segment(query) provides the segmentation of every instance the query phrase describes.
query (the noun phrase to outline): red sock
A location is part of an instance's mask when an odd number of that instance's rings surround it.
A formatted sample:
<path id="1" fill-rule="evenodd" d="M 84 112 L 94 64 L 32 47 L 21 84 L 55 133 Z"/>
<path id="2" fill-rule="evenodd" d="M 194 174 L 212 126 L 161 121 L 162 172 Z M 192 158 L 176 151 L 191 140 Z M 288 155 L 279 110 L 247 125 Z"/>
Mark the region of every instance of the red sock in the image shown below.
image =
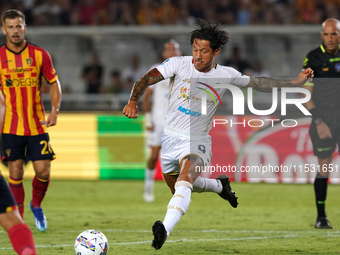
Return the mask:
<path id="1" fill-rule="evenodd" d="M 50 179 L 45 180 L 41 179 L 36 176 L 35 176 L 32 181 L 32 188 L 33 186 L 32 195 L 32 201 L 31 203 L 32 207 L 37 208 L 41 207 L 41 203 L 45 195 L 49 185 Z"/>
<path id="2" fill-rule="evenodd" d="M 14 197 L 15 201 L 18 205 L 20 214 L 23 219 L 24 209 L 24 202 L 25 194 L 23 184 L 22 185 L 23 179 L 15 179 L 11 177 L 9 177 L 9 187 Z"/>
<path id="3" fill-rule="evenodd" d="M 20 255 L 37 255 L 34 242 L 32 234 L 30 230 L 27 225 L 23 224 L 18 224 L 13 227 L 8 231 L 8 235 L 15 251 Z"/>

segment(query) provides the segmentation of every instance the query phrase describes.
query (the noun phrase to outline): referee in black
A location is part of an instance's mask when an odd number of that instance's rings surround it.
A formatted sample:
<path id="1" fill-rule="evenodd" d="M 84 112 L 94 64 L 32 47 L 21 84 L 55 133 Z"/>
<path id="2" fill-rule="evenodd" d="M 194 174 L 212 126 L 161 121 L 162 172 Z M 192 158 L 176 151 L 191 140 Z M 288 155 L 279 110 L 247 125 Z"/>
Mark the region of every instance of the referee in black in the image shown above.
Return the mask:
<path id="1" fill-rule="evenodd" d="M 323 21 L 321 35 L 323 42 L 319 47 L 309 52 L 303 63 L 304 68 L 311 67 L 314 71 L 314 80 L 305 84 L 304 88 L 308 89 L 312 95 L 311 100 L 306 103 L 305 107 L 309 110 L 312 115 L 312 120 L 309 132 L 313 145 L 314 155 L 317 156 L 319 165 L 317 174 L 314 182 L 315 198 L 316 196 L 317 217 L 315 227 L 319 229 L 331 229 L 333 228 L 327 218 L 325 211 L 325 204 L 327 192 L 328 179 L 330 171 L 337 169 L 331 164 L 332 160 L 332 155 L 336 148 L 336 144 L 340 145 L 340 53 L 339 49 L 340 33 L 340 22 L 336 19 L 331 18 Z"/>

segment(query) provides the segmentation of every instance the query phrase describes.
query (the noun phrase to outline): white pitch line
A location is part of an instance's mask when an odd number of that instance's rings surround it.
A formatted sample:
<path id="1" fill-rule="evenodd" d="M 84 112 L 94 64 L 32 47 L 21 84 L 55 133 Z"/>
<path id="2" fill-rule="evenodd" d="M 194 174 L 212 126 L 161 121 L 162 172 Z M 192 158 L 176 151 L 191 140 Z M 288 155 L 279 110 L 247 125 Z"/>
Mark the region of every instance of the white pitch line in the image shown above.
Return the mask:
<path id="1" fill-rule="evenodd" d="M 273 234 L 271 233 L 282 234 L 313 234 L 320 233 L 320 231 L 310 231 L 312 230 L 304 231 L 291 231 L 269 230 L 224 230 L 209 229 L 205 230 L 175 230 L 176 232 L 181 233 L 188 233 L 186 232 L 194 233 L 261 233 L 265 234 L 268 233 Z M 137 233 L 152 233 L 151 229 L 149 230 L 136 230 L 116 229 L 97 229 L 104 233 L 107 232 L 115 232 L 128 233 L 132 232 Z M 54 232 L 63 232 L 76 233 L 80 233 L 85 230 L 54 230 Z M 323 231 L 323 233 L 327 233 L 338 234 L 340 233 L 340 230 L 325 230 L 327 231 Z M 6 234 L 7 232 L 0 230 L 0 234 L 2 233 Z"/>
<path id="2" fill-rule="evenodd" d="M 322 235 L 320 235 L 320 231 L 318 235 L 292 235 L 274 236 L 250 237 L 230 238 L 208 239 L 187 239 L 169 240 L 165 241 L 168 243 L 187 242 L 199 242 L 220 241 L 238 241 L 251 240 L 272 239 L 276 239 L 295 238 L 299 238 L 320 237 L 340 237 L 340 234 L 333 233 L 329 233 Z M 147 244 L 151 244 L 151 240 L 147 240 L 149 241 L 130 242 L 110 243 L 109 244 L 110 246 L 121 245 L 126 245 Z M 70 245 L 64 244 L 66 245 L 36 245 L 36 248 L 45 248 L 66 247 L 72 247 L 75 245 Z M 8 250 L 12 249 L 12 247 L 1 247 L 0 250 Z"/>

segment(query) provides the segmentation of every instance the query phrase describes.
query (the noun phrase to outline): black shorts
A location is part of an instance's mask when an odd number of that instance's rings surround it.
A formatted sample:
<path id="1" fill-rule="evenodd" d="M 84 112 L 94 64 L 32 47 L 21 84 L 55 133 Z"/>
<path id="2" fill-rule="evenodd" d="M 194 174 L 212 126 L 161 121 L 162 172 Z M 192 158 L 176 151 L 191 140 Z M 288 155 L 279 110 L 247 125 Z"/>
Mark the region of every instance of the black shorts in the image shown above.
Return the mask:
<path id="1" fill-rule="evenodd" d="M 314 155 L 320 158 L 326 158 L 332 155 L 336 148 L 336 145 L 338 145 L 338 149 L 339 151 L 340 139 L 340 119 L 339 112 L 334 111 L 331 110 L 327 111 L 322 111 L 321 117 L 324 122 L 330 129 L 333 138 L 320 139 L 317 131 L 316 126 L 312 120 L 309 132 L 313 145 Z M 340 150 L 339 153 L 340 155 Z"/>
<path id="2" fill-rule="evenodd" d="M 2 151 L 2 161 L 12 161 L 22 159 L 25 161 L 50 160 L 57 158 L 51 146 L 48 133 L 38 135 L 34 136 L 21 136 L 10 134 L 2 134 L 2 139 L 1 143 Z"/>
<path id="3" fill-rule="evenodd" d="M 9 211 L 14 210 L 18 208 L 16 204 L 12 194 L 6 182 L 0 172 L 0 213 L 4 213 Z"/>

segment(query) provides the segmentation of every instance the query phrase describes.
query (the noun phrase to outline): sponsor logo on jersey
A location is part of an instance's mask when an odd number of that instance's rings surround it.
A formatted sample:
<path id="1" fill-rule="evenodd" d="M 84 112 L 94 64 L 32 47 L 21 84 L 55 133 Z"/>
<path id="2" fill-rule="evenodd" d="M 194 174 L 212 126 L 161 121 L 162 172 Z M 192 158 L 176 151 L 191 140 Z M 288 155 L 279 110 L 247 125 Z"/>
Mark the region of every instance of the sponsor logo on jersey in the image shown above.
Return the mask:
<path id="1" fill-rule="evenodd" d="M 13 85 L 13 83 L 11 79 L 6 79 L 6 86 L 8 87 L 12 87 Z"/>
<path id="2" fill-rule="evenodd" d="M 331 62 L 336 62 L 340 61 L 340 60 L 339 56 L 338 58 L 333 58 L 329 59 L 329 63 L 330 62 L 333 63 Z"/>
<path id="3" fill-rule="evenodd" d="M 183 80 L 183 82 L 188 83 L 190 83 L 190 79 L 187 79 Z"/>
<path id="4" fill-rule="evenodd" d="M 189 109 L 185 108 L 181 106 L 179 106 L 177 110 L 188 115 L 190 115 L 196 117 L 200 117 L 202 114 L 200 112 L 192 111 Z"/>
<path id="5" fill-rule="evenodd" d="M 170 59 L 170 58 L 166 59 L 161 65 L 163 65 L 171 60 Z"/>
<path id="6" fill-rule="evenodd" d="M 9 87 L 17 87 L 34 86 L 38 86 L 38 79 L 36 78 L 19 78 L 17 79 L 6 79 L 6 86 Z"/>
<path id="7" fill-rule="evenodd" d="M 9 73 L 22 73 L 29 72 L 33 71 L 33 68 L 25 68 L 19 67 L 21 68 L 17 68 L 9 69 L 7 67 L 6 72 Z"/>

